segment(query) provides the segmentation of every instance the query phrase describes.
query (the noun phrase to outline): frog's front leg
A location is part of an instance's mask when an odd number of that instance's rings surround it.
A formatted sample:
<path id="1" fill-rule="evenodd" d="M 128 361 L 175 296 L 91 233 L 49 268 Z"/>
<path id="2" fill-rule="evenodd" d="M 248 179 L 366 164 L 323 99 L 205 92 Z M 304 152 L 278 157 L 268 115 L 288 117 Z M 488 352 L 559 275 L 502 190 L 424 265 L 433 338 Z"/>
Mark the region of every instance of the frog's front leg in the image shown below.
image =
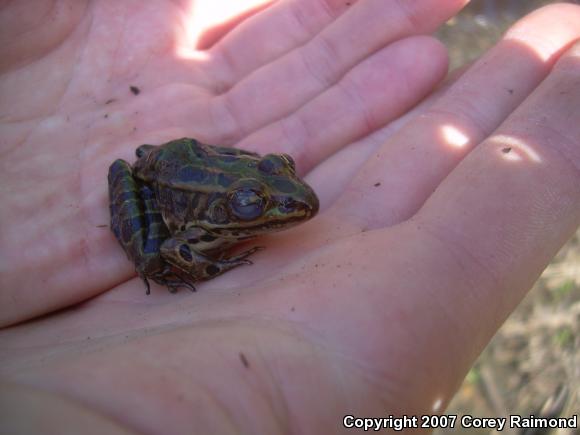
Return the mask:
<path id="1" fill-rule="evenodd" d="M 164 260 L 190 275 L 194 281 L 210 279 L 227 271 L 242 265 L 248 265 L 253 263 L 247 257 L 262 249 L 261 247 L 254 247 L 237 255 L 228 257 L 222 254 L 216 258 L 214 253 L 225 252 L 230 247 L 237 243 L 237 241 L 231 241 L 217 238 L 201 228 L 197 227 L 192 227 L 164 241 L 160 250 Z"/>

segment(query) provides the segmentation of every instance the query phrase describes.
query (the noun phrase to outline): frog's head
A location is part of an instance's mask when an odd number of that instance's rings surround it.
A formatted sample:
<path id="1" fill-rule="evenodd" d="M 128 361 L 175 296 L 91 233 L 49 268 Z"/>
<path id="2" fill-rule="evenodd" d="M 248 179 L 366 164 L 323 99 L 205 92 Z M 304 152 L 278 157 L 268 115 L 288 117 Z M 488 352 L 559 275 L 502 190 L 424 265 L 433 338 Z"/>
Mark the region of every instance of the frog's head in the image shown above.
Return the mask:
<path id="1" fill-rule="evenodd" d="M 225 197 L 209 206 L 208 211 L 209 220 L 214 222 L 214 228 L 219 228 L 221 234 L 229 233 L 243 237 L 282 230 L 301 223 L 311 218 L 319 211 L 319 201 L 313 189 L 296 175 L 294 162 L 290 156 L 285 154 L 269 154 L 259 159 L 254 170 L 248 172 L 246 176 L 235 181 L 229 186 Z"/>

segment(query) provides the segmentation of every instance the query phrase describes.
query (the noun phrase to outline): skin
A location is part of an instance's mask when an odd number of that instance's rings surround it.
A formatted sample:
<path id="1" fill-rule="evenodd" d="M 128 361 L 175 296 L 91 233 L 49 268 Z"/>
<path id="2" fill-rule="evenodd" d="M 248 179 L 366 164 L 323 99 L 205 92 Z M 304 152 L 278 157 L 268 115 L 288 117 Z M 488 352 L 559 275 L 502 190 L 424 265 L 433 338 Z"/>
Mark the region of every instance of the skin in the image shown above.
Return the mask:
<path id="1" fill-rule="evenodd" d="M 555 4 L 522 19 L 485 57 L 426 96 L 447 73 L 444 49 L 425 35 L 463 6 L 460 0 L 386 1 L 351 2 L 298 0 L 268 4 L 241 1 L 224 16 L 207 14 L 215 0 L 195 1 L 197 16 L 212 16 L 210 24 L 194 19 L 186 36 L 187 2 L 95 2 L 35 1 L 34 9 L 23 2 L 5 2 L 0 9 L 1 210 L 0 224 L 0 340 L 2 388 L 0 419 L 16 433 L 78 431 L 90 426 L 97 433 L 253 433 L 342 433 L 343 415 L 378 416 L 442 412 L 476 357 L 554 255 L 580 224 L 580 125 L 576 116 L 580 95 L 580 7 Z M 322 199 L 320 216 L 301 227 L 261 240 L 266 249 L 252 257 L 255 262 L 202 285 L 198 292 L 173 295 L 156 286 L 149 298 L 107 227 L 106 168 L 115 157 L 130 160 L 136 146 L 183 136 L 265 152 L 288 152 Z M 142 93 L 133 96 L 128 86 L 137 86 Z"/>

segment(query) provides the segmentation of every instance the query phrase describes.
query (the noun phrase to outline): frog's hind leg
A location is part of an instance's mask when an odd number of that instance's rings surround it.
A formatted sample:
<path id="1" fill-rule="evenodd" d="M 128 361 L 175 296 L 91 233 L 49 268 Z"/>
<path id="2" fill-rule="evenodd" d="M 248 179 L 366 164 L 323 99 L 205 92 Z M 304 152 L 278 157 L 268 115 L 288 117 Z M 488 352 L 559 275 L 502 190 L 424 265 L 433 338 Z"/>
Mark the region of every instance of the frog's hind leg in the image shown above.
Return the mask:
<path id="1" fill-rule="evenodd" d="M 169 232 L 163 220 L 152 189 L 134 178 L 129 164 L 122 160 L 116 160 L 109 169 L 109 185 L 111 220 L 111 227 L 116 237 L 127 254 L 128 258 L 133 261 L 138 274 L 145 284 L 147 296 L 151 293 L 149 279 L 159 284 L 168 286 L 170 291 L 174 291 L 179 287 L 186 287 L 193 290 L 192 282 L 171 272 L 171 266 L 162 258 L 159 250 L 163 241 L 169 237 Z"/>

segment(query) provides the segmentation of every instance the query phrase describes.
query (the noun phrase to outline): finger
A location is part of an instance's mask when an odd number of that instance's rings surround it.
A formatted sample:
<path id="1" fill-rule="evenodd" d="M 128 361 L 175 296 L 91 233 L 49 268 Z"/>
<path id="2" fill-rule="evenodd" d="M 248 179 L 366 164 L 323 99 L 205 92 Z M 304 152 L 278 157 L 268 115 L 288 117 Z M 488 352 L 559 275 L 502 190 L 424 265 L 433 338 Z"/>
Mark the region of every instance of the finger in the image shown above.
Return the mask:
<path id="1" fill-rule="evenodd" d="M 317 57 L 325 53 L 325 44 L 337 58 L 329 59 L 330 63 L 336 62 L 335 70 L 345 69 L 339 63 L 346 63 L 347 69 L 359 60 L 391 41 L 413 34 L 431 32 L 468 2 L 464 0 L 435 0 L 402 2 L 390 0 L 372 0 L 347 2 L 335 0 L 292 0 L 280 2 L 250 20 L 223 40 L 211 53 L 216 59 L 216 72 L 225 71 L 227 75 L 220 77 L 220 82 L 231 86 L 252 71 L 307 43 L 305 56 Z M 288 66 L 302 63 L 301 54 L 292 56 L 274 70 L 280 73 Z"/>
<path id="2" fill-rule="evenodd" d="M 375 365 L 383 380 L 395 377 L 396 383 L 387 383 L 398 400 L 411 396 L 418 411 L 444 409 L 465 373 L 498 327 L 523 296 L 558 249 L 580 225 L 580 123 L 572 115 L 580 104 L 580 44 L 559 62 L 554 71 L 512 116 L 487 140 L 476 149 L 449 175 L 416 216 L 398 226 L 332 240 L 341 251 L 325 252 L 324 257 L 304 260 L 315 271 L 301 289 L 308 292 L 308 303 L 295 310 L 304 316 L 303 309 L 315 320 L 319 331 L 333 327 L 341 332 L 336 341 L 341 353 L 347 351 L 370 364 L 365 369 L 370 373 Z M 312 282 L 324 284 L 323 274 L 332 275 L 332 296 L 323 291 L 312 293 Z M 357 287 L 357 293 L 343 309 L 337 303 L 341 289 L 351 295 L 351 286 Z M 376 331 L 377 339 L 370 340 L 367 331 Z M 292 272 L 303 276 L 306 265 Z M 331 301 L 332 310 L 318 309 Z M 409 364 L 409 361 L 430 361 L 426 364 Z M 340 218 L 334 224 L 346 227 Z M 324 303 L 312 303 L 319 296 Z M 284 293 L 284 303 L 292 297 Z"/>
<path id="3" fill-rule="evenodd" d="M 200 107 L 194 110 L 197 119 L 205 120 L 199 125 L 207 125 L 207 131 L 200 131 L 201 135 L 217 131 L 221 132 L 221 137 L 213 138 L 222 143 L 237 140 L 270 122 L 284 117 L 341 79 L 341 77 L 359 62 L 376 51 L 392 42 L 412 34 L 429 32 L 458 10 L 467 1 L 463 0 L 429 0 L 408 2 L 377 0 L 368 0 L 355 4 L 345 13 L 301 46 L 278 59 L 272 58 L 266 59 L 267 63 L 256 61 L 247 48 L 239 48 L 236 54 L 244 64 L 245 68 L 237 67 L 235 55 L 218 56 L 211 74 L 216 79 L 218 90 L 231 89 L 213 100 L 210 107 Z M 242 75 L 241 71 L 254 71 L 244 79 L 240 81 Z M 267 34 L 256 40 L 272 38 Z M 226 71 L 225 75 L 220 75 L 220 71 Z"/>
<path id="4" fill-rule="evenodd" d="M 307 176 L 310 185 L 314 187 L 319 196 L 320 201 L 320 211 L 328 208 L 346 189 L 349 184 L 374 151 L 378 149 L 407 124 L 427 111 L 457 80 L 471 65 L 471 63 L 450 72 L 444 82 L 438 85 L 434 91 L 402 115 L 371 134 L 341 149 L 312 170 Z M 333 183 L 325 183 L 332 177 Z M 379 187 L 380 183 L 375 183 L 372 187 Z"/>
<path id="5" fill-rule="evenodd" d="M 285 0 L 276 3 L 239 26 L 225 37 L 208 52 L 214 60 L 212 67 L 215 68 L 217 83 L 224 87 L 229 87 L 255 69 L 276 59 L 291 50 L 301 46 L 313 37 L 355 3 L 358 0 L 354 0 L 350 3 L 339 0 Z"/>
<path id="6" fill-rule="evenodd" d="M 469 70 L 425 113 L 405 126 L 378 151 L 375 158 L 369 160 L 362 168 L 359 174 L 333 208 L 336 213 L 346 213 L 355 227 L 368 229 L 401 222 L 414 214 L 438 185 L 471 150 L 497 127 L 500 122 L 520 104 L 548 73 L 554 62 L 569 45 L 580 36 L 580 29 L 577 24 L 580 19 L 580 7 L 569 5 L 556 5 L 539 10 L 519 22 L 509 31 L 504 39 Z"/>
<path id="7" fill-rule="evenodd" d="M 390 45 L 357 66 L 332 87 L 288 117 L 269 125 L 241 141 L 239 147 L 264 152 L 272 151 L 290 153 L 303 173 L 345 145 L 376 130 L 398 116 L 426 95 L 444 76 L 447 70 L 447 58 L 445 48 L 437 41 L 429 37 L 420 36 L 405 39 Z"/>
<path id="8" fill-rule="evenodd" d="M 344 192 L 371 155 L 410 122 L 422 115 L 454 85 L 458 79 L 473 63 L 473 61 L 450 72 L 445 80 L 430 94 L 419 103 L 399 117 L 382 128 L 356 142 L 345 147 L 325 160 L 322 164 L 315 167 L 307 176 L 308 183 L 313 186 L 320 199 L 320 211 L 324 210 L 331 206 Z M 371 185 L 375 188 L 380 187 L 382 183 L 377 181 Z M 327 183 L 327 179 L 332 179 L 333 183 Z"/>
<path id="9" fill-rule="evenodd" d="M 320 198 L 320 211 L 324 210 L 331 206 L 347 189 L 349 185 L 373 153 L 389 140 L 410 122 L 428 110 L 432 105 L 454 81 L 451 74 L 441 86 L 401 116 L 369 135 L 339 150 L 313 169 L 307 176 L 308 183 L 314 188 Z M 375 188 L 381 187 L 381 181 L 377 181 L 371 185 Z M 332 179 L 332 183 L 328 183 L 328 179 Z"/>
<path id="10" fill-rule="evenodd" d="M 425 342 L 436 342 L 439 350 L 426 347 L 424 358 L 439 367 L 445 367 L 449 361 L 459 362 L 464 373 L 501 323 L 522 298 L 560 247 L 578 228 L 580 221 L 580 126 L 577 115 L 580 99 L 580 43 L 576 45 L 556 66 L 553 72 L 530 97 L 495 133 L 464 160 L 445 180 L 414 219 L 404 226 L 406 235 L 398 234 L 404 242 L 390 247 L 397 251 L 394 268 L 400 271 L 409 270 L 409 264 L 420 265 L 420 274 L 401 272 L 394 279 L 405 283 L 405 292 L 398 294 L 409 303 L 413 299 L 413 315 L 423 320 L 421 330 L 408 331 L 414 337 L 424 337 Z M 404 266 L 397 258 L 404 258 L 406 253 L 410 255 Z"/>

